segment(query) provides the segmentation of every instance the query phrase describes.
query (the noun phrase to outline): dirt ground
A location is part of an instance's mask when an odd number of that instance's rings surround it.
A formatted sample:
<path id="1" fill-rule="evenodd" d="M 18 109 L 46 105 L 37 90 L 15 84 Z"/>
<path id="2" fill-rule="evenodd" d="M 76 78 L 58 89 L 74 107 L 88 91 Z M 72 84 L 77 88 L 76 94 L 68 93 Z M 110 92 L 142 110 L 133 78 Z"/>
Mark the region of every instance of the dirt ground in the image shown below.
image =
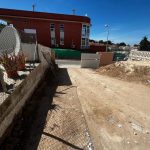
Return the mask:
<path id="1" fill-rule="evenodd" d="M 11 146 L 16 144 L 15 150 L 33 150 L 37 149 L 42 150 L 74 150 L 72 149 L 89 150 L 150 150 L 150 144 L 150 87 L 143 84 L 139 84 L 135 82 L 130 82 L 100 74 L 97 71 L 88 69 L 73 68 L 63 69 L 61 68 L 57 73 L 56 78 L 52 80 L 55 84 L 51 81 L 46 83 L 46 86 L 39 88 L 40 95 L 33 96 L 33 100 L 24 112 L 23 119 L 21 120 L 24 127 L 21 131 L 21 135 L 17 144 L 11 143 Z M 11 140 L 6 141 L 7 149 L 11 150 L 10 145 L 10 141 L 17 141 L 17 138 L 14 140 L 14 134 L 12 134 Z M 18 129 L 14 129 L 18 132 Z"/>
<path id="2" fill-rule="evenodd" d="M 0 150 L 59 150 L 71 150 L 75 149 L 80 150 L 89 150 L 93 147 L 91 139 L 89 134 L 89 130 L 85 119 L 78 96 L 77 91 L 77 87 L 73 85 L 70 79 L 67 69 L 59 69 L 55 77 L 50 77 L 50 72 L 47 76 L 43 82 L 38 88 L 29 102 L 22 112 L 21 118 L 18 119 L 15 124 L 11 134 L 4 142 L 0 147 Z"/>
<path id="3" fill-rule="evenodd" d="M 82 106 L 83 111 L 86 118 L 92 139 L 96 150 L 150 150 L 150 108 L 149 110 L 150 102 L 150 88 L 141 84 L 131 83 L 133 82 L 128 82 L 116 79 L 111 77 L 100 75 L 96 72 L 91 70 L 85 69 L 68 69 L 69 74 L 72 81 L 73 85 L 77 86 L 77 93 Z"/>
<path id="4" fill-rule="evenodd" d="M 142 61 L 124 61 L 120 62 L 116 62 L 116 63 L 101 67 L 98 69 L 97 70 L 98 73 L 102 75 L 106 75 L 117 78 L 122 80 L 131 81 L 133 82 L 145 84 L 145 85 L 150 86 L 150 62 Z"/>

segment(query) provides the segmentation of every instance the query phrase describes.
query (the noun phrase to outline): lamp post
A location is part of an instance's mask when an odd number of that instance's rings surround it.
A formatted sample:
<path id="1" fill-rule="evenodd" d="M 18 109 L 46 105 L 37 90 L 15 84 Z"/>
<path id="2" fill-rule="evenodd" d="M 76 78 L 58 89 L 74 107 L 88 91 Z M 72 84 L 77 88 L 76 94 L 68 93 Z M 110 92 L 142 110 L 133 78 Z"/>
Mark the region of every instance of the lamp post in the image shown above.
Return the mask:
<path id="1" fill-rule="evenodd" d="M 108 42 L 110 30 L 110 26 L 107 24 L 106 23 L 105 27 L 107 30 L 107 40 L 106 49 L 106 53 L 108 50 Z"/>

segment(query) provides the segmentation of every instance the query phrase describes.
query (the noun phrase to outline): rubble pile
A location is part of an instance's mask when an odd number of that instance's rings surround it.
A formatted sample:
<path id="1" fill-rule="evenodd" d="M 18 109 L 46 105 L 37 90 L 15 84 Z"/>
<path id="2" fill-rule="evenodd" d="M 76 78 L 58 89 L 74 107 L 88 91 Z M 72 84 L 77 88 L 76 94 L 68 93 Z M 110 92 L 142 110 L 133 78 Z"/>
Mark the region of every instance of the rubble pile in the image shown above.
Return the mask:
<path id="1" fill-rule="evenodd" d="M 106 75 L 129 81 L 132 81 L 143 83 L 147 85 L 150 85 L 150 64 L 149 62 L 137 61 L 120 61 L 122 62 L 117 62 L 113 64 L 102 67 L 100 67 L 100 68 L 96 70 L 99 74 Z"/>

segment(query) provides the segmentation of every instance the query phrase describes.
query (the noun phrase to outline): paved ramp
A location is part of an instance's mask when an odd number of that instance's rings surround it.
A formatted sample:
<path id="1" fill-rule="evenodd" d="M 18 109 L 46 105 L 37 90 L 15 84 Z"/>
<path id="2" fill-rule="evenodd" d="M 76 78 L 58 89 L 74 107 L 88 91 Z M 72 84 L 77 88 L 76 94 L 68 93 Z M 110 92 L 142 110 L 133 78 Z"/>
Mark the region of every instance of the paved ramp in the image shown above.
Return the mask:
<path id="1" fill-rule="evenodd" d="M 57 88 L 56 93 L 53 99 L 52 107 L 53 109 L 48 111 L 45 127 L 42 134 L 38 147 L 38 149 L 43 150 L 71 150 L 75 149 L 80 150 L 89 150 L 88 146 L 91 142 L 91 140 L 89 136 L 87 125 L 85 119 L 78 97 L 77 92 L 77 87 L 73 85 L 69 77 L 66 69 L 60 69 L 58 73 L 58 79 L 59 85 Z M 45 99 L 44 97 L 43 101 L 48 101 L 48 97 Z M 43 103 L 43 109 L 46 107 Z M 41 113 L 43 112 L 38 112 Z M 30 145 L 29 148 L 30 150 Z"/>

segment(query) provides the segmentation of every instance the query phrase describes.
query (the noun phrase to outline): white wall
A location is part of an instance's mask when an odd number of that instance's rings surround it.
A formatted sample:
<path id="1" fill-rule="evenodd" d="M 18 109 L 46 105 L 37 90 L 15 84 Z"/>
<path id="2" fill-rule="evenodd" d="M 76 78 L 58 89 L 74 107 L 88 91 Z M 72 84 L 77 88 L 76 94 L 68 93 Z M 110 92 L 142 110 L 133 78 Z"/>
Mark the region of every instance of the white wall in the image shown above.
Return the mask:
<path id="1" fill-rule="evenodd" d="M 87 54 L 82 53 L 81 56 L 81 67 L 84 68 L 98 68 L 100 65 L 100 54 L 96 54 L 86 53 Z"/>
<path id="2" fill-rule="evenodd" d="M 26 60 L 29 61 L 37 61 L 38 60 L 38 56 L 36 48 L 36 44 L 31 44 L 23 43 L 22 42 L 21 47 L 26 57 Z"/>
<path id="3" fill-rule="evenodd" d="M 132 50 L 130 53 L 129 58 L 131 60 L 136 60 L 140 61 L 141 60 L 146 61 L 150 61 L 150 52 L 146 51 L 136 51 Z"/>

